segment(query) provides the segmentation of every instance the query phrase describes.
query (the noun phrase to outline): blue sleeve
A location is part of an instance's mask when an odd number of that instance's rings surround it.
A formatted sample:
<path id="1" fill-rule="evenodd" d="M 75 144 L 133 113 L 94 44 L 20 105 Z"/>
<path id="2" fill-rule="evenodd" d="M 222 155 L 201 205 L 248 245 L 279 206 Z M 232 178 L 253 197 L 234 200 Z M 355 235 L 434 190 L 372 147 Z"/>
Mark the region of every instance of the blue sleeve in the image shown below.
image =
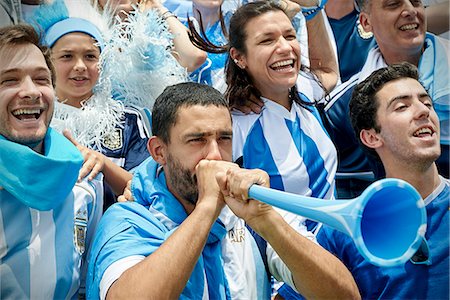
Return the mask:
<path id="1" fill-rule="evenodd" d="M 389 278 L 384 274 L 380 268 L 366 261 L 358 251 L 351 237 L 330 227 L 324 225 L 318 233 L 317 236 L 317 242 L 324 248 L 341 260 L 351 273 L 355 280 L 362 298 L 365 299 L 377 299 L 381 296 Z"/>
<path id="2" fill-rule="evenodd" d="M 88 257 L 87 294 L 87 299 L 99 299 L 99 292 L 100 282 L 106 269 L 113 263 L 123 258 L 135 255 L 140 255 L 147 256 L 154 252 L 165 240 L 169 232 L 144 206 L 134 202 L 129 202 L 125 203 L 118 203 L 110 207 L 107 211 L 99 224 L 96 234 L 95 239 Z"/>

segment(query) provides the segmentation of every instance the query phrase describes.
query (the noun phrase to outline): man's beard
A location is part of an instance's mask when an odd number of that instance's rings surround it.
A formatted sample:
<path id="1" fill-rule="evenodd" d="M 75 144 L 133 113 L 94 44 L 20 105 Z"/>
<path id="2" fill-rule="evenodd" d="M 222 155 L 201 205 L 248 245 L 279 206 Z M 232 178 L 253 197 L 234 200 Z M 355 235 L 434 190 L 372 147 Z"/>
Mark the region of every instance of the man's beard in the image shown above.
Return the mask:
<path id="1" fill-rule="evenodd" d="M 192 204 L 196 204 L 198 197 L 198 190 L 196 176 L 191 174 L 190 170 L 184 168 L 179 161 L 170 154 L 169 153 L 167 161 L 167 165 L 170 172 L 169 176 L 167 178 L 174 192 Z"/>

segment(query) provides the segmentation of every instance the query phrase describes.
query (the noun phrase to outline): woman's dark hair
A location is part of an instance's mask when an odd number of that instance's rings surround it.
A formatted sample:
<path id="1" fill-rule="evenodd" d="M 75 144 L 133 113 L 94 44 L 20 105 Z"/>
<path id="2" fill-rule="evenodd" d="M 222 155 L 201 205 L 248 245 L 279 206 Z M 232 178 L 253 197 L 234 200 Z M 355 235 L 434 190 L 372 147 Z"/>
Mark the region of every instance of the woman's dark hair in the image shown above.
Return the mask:
<path id="1" fill-rule="evenodd" d="M 241 53 L 246 54 L 247 50 L 245 44 L 247 36 L 246 31 L 246 26 L 251 20 L 268 12 L 277 11 L 285 12 L 282 7 L 273 1 L 255 1 L 244 5 L 237 9 L 231 18 L 228 37 L 229 41 L 228 45 L 216 46 L 209 42 L 202 41 L 201 36 L 197 33 L 194 28 L 190 26 L 191 33 L 190 37 L 193 44 L 205 51 L 213 53 L 220 53 L 229 52 L 230 48 L 234 48 Z M 261 95 L 260 91 L 255 87 L 249 75 L 245 69 L 241 69 L 228 55 L 225 68 L 227 88 L 225 95 L 229 103 L 230 107 L 235 106 L 241 106 L 245 104 L 247 100 L 253 97 L 259 98 Z M 290 91 L 290 98 L 294 101 L 305 107 L 312 104 L 301 99 L 296 88 L 295 84 Z M 312 74 L 313 78 L 317 80 L 317 77 Z M 302 65 L 302 71 L 306 69 Z"/>
<path id="2" fill-rule="evenodd" d="M 188 29 L 189 27 L 188 35 L 192 43 L 198 48 L 210 53 L 223 53 L 228 52 L 228 45 L 215 45 L 208 39 L 206 35 L 202 17 L 200 10 L 196 10 L 199 15 L 200 34 L 196 29 L 194 24 L 189 15 L 187 15 Z M 225 37 L 228 38 L 228 33 L 222 11 L 221 7 L 219 7 L 219 20 L 221 27 L 221 29 Z"/>

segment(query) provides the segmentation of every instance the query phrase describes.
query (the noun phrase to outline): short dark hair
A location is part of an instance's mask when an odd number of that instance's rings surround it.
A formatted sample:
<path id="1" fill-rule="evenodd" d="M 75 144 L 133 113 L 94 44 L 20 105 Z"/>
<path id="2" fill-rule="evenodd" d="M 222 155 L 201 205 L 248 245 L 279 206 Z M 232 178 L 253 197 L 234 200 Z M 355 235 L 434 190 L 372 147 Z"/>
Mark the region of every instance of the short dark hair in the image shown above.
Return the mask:
<path id="1" fill-rule="evenodd" d="M 174 85 L 165 88 L 163 92 L 156 100 L 152 112 L 152 131 L 153 135 L 159 137 L 166 144 L 170 142 L 170 129 L 177 123 L 177 114 L 180 107 L 192 106 L 197 105 L 206 106 L 213 105 L 219 107 L 224 107 L 228 109 L 228 104 L 223 95 L 218 91 L 212 87 L 207 85 L 191 82 L 185 82 Z"/>
<path id="2" fill-rule="evenodd" d="M 32 44 L 39 48 L 43 55 L 46 63 L 51 73 L 51 76 L 53 87 L 55 82 L 55 73 L 53 64 L 51 60 L 51 52 L 49 48 L 41 43 L 41 37 L 35 30 L 32 26 L 24 24 L 19 24 L 17 25 L 13 25 L 0 28 L 0 50 L 3 50 L 5 48 L 20 45 Z"/>
<path id="3" fill-rule="evenodd" d="M 362 144 L 359 137 L 360 133 L 364 129 L 375 129 L 376 132 L 380 132 L 380 124 L 378 124 L 376 116 L 379 105 L 376 95 L 383 87 L 386 83 L 403 78 L 411 78 L 419 81 L 419 74 L 417 68 L 413 65 L 407 62 L 405 62 L 398 64 L 394 64 L 384 68 L 375 71 L 367 78 L 356 86 L 354 90 L 349 104 L 350 118 L 356 136 L 367 152 L 375 157 L 378 157 L 374 149 L 369 148 Z"/>

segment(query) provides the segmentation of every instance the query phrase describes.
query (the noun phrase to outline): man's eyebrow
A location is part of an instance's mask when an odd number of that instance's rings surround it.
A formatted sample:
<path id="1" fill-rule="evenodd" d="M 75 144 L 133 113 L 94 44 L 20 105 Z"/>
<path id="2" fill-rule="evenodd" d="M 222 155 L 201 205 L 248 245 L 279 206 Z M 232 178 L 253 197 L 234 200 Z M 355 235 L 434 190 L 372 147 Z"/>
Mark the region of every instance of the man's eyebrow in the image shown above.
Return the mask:
<path id="1" fill-rule="evenodd" d="M 1 71 L 0 75 L 2 75 L 12 73 L 20 72 L 22 70 L 18 68 L 10 68 L 12 69 L 8 69 Z M 50 72 L 47 68 L 43 67 L 39 67 L 34 69 L 33 68 L 33 72 L 40 72 L 44 71 L 50 74 Z"/>
<path id="2" fill-rule="evenodd" d="M 408 94 L 403 94 L 405 95 L 400 95 L 392 98 L 390 99 L 387 105 L 387 109 L 388 108 L 394 103 L 397 101 L 408 99 L 412 98 L 412 95 Z M 419 99 L 421 99 L 425 97 L 430 98 L 429 94 L 425 92 L 423 93 L 421 93 L 417 96 L 419 96 Z"/>
<path id="3" fill-rule="evenodd" d="M 214 134 L 214 132 L 195 132 L 191 133 L 187 133 L 186 135 L 183 136 L 186 138 L 199 138 L 201 137 L 210 136 Z M 222 130 L 224 131 L 219 131 L 219 135 L 222 136 L 232 136 L 232 130 Z"/>

